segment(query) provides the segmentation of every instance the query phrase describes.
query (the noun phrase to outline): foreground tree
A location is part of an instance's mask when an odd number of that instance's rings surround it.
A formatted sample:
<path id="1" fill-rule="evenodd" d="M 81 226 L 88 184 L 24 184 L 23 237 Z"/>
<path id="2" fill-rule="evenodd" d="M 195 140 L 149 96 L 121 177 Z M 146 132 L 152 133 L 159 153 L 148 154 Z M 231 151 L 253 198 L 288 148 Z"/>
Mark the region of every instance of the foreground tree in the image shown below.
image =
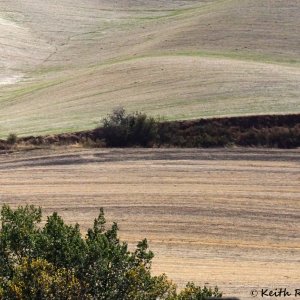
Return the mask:
<path id="1" fill-rule="evenodd" d="M 151 262 L 154 255 L 149 249 L 146 239 L 138 243 L 134 251 L 129 251 L 126 243 L 120 241 L 118 237 L 118 227 L 116 222 L 107 230 L 103 209 L 101 209 L 99 215 L 94 221 L 93 227 L 88 230 L 86 237 L 82 237 L 78 223 L 74 226 L 65 224 L 62 218 L 55 213 L 48 217 L 44 227 L 40 226 L 42 215 L 41 209 L 30 206 L 23 207 L 13 210 L 8 206 L 3 206 L 1 213 L 0 252 L 0 299 L 26 299 L 30 300 L 63 299 L 132 300 L 184 300 L 203 299 L 214 296 L 219 298 L 222 294 L 216 289 L 201 288 L 189 283 L 184 290 L 177 294 L 176 287 L 165 275 L 151 276 Z"/>
<path id="2" fill-rule="evenodd" d="M 14 274 L 12 278 L 6 283 L 5 289 L 2 289 L 2 295 L 4 299 L 60 299 L 78 299 L 80 295 L 81 295 L 81 299 L 90 299 L 81 293 L 81 288 L 79 280 L 74 276 L 73 271 L 63 268 L 58 268 L 45 260 L 41 259 L 32 259 L 24 258 L 21 263 L 15 267 Z"/>

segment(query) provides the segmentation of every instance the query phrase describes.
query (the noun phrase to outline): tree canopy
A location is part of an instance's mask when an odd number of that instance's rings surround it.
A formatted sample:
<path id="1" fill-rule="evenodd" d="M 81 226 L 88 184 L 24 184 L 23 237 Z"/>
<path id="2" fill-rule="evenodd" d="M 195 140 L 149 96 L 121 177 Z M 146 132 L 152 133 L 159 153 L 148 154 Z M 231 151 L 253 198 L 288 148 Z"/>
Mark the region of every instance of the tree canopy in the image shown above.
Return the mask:
<path id="1" fill-rule="evenodd" d="M 79 225 L 67 225 L 57 213 L 48 216 L 45 225 L 41 227 L 42 210 L 33 206 L 18 207 L 15 211 L 5 204 L 1 211 L 0 250 L 0 299 L 24 299 L 37 300 L 50 299 L 69 300 L 73 299 L 124 300 L 196 300 L 222 296 L 218 289 L 197 286 L 193 283 L 188 283 L 185 289 L 178 293 L 176 285 L 164 274 L 157 276 L 151 275 L 151 264 L 154 254 L 149 250 L 148 243 L 146 239 L 139 242 L 134 251 L 129 251 L 127 243 L 120 241 L 118 237 L 118 227 L 116 223 L 107 228 L 103 209 L 100 209 L 99 215 L 94 221 L 92 228 L 88 229 L 86 236 L 81 235 Z"/>

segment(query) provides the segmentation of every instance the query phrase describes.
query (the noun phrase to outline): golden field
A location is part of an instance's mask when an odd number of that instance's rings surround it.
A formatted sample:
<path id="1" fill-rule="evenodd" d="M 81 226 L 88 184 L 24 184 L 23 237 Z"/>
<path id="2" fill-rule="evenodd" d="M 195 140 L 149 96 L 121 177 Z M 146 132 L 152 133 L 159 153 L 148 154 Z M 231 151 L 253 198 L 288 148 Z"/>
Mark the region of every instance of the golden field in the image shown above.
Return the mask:
<path id="1" fill-rule="evenodd" d="M 118 221 L 121 237 L 132 245 L 145 237 L 149 240 L 151 248 L 155 254 L 153 269 L 156 274 L 165 272 L 180 286 L 190 280 L 202 285 L 218 285 L 224 292 L 224 296 L 233 295 L 244 299 L 251 298 L 250 292 L 252 288 L 274 288 L 279 287 L 296 288 L 300 278 L 299 264 L 300 246 L 300 227 L 299 150 L 212 149 L 208 150 L 192 149 L 87 149 L 74 147 L 5 154 L 0 155 L 0 195 L 1 203 L 8 203 L 15 207 L 19 205 L 31 204 L 42 206 L 45 215 L 56 211 L 65 218 L 67 222 L 81 224 L 83 233 L 92 223 L 100 207 L 104 207 L 109 222 Z"/>

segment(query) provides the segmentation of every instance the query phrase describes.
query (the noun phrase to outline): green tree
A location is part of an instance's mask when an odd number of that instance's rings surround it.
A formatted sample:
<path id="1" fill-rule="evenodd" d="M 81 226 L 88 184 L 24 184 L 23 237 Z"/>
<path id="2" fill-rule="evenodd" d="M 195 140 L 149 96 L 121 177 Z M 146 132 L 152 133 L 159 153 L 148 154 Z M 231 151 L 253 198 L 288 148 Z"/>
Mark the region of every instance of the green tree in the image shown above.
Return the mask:
<path id="1" fill-rule="evenodd" d="M 20 207 L 13 211 L 8 205 L 3 205 L 1 212 L 1 220 L 0 243 L 0 277 L 5 278 L 10 278 L 14 271 L 14 267 L 20 263 L 24 257 L 32 257 L 35 251 L 36 241 L 38 239 L 40 231 L 36 225 L 41 221 L 42 214 L 40 208 L 36 208 L 32 206 Z"/>
<path id="2" fill-rule="evenodd" d="M 76 269 L 81 265 L 82 265 L 85 259 L 87 247 L 86 242 L 82 237 L 80 231 L 79 225 L 77 224 L 73 226 L 66 225 L 61 217 L 55 212 L 53 215 L 49 216 L 45 225 L 41 231 L 37 240 L 35 257 L 42 257 L 48 261 L 56 266 L 60 267 Z"/>
<path id="3" fill-rule="evenodd" d="M 213 289 L 205 287 L 201 288 L 200 286 L 197 286 L 193 283 L 189 282 L 186 286 L 179 294 L 177 298 L 177 300 L 204 300 L 208 298 L 220 298 L 222 297 L 222 293 L 221 293 L 216 286 L 215 289 Z"/>
<path id="4" fill-rule="evenodd" d="M 2 297 L 5 299 L 47 300 L 58 299 L 62 300 L 77 299 L 92 299 L 88 296 L 81 294 L 81 286 L 79 280 L 74 275 L 72 271 L 64 268 L 58 268 L 43 259 L 35 259 L 31 260 L 25 257 L 20 264 L 15 267 L 14 276 L 7 283 L 5 289 L 2 289 Z"/>
<path id="5" fill-rule="evenodd" d="M 17 299 L 61 299 L 134 300 L 185 300 L 202 299 L 207 296 L 220 295 L 215 291 L 206 288 L 202 289 L 190 283 L 181 293 L 177 294 L 176 287 L 165 275 L 151 276 L 151 264 L 154 254 L 150 250 L 146 239 L 140 241 L 134 251 L 129 251 L 127 243 L 120 241 L 118 237 L 118 227 L 116 223 L 107 229 L 103 208 L 95 220 L 93 227 L 88 230 L 85 237 L 81 236 L 79 225 L 67 225 L 57 213 L 53 213 L 47 220 L 43 228 L 40 224 L 42 216 L 41 209 L 32 206 L 20 207 L 13 211 L 9 206 L 3 206 L 1 213 L 0 248 L 0 299 L 6 300 Z"/>

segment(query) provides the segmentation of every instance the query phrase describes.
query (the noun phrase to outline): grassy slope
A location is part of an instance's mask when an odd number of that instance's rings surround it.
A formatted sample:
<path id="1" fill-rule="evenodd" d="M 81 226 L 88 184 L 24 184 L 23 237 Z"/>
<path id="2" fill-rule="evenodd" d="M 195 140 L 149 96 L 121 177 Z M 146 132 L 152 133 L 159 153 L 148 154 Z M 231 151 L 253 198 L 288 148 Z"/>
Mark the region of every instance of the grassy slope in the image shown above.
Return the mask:
<path id="1" fill-rule="evenodd" d="M 131 110 L 142 110 L 155 115 L 162 115 L 169 119 L 178 119 L 219 116 L 299 112 L 300 87 L 300 46 L 298 34 L 300 9 L 299 1 L 220 0 L 208 1 L 154 1 L 150 3 L 132 0 L 127 6 L 121 1 L 114 5 L 107 1 L 63 0 L 59 6 L 48 0 L 42 4 L 27 0 L 21 7 L 11 1 L 0 4 L 2 20 L 9 20 L 10 25 L 0 25 L 7 31 L 21 37 L 18 56 L 19 60 L 15 60 L 16 50 L 9 46 L 1 55 L 6 62 L 15 61 L 14 65 L 5 66 L 5 71 L 19 75 L 21 72 L 25 77 L 25 81 L 11 86 L 6 85 L 0 86 L 0 137 L 12 132 L 25 135 L 78 130 L 92 127 L 116 105 L 122 105 Z"/>

